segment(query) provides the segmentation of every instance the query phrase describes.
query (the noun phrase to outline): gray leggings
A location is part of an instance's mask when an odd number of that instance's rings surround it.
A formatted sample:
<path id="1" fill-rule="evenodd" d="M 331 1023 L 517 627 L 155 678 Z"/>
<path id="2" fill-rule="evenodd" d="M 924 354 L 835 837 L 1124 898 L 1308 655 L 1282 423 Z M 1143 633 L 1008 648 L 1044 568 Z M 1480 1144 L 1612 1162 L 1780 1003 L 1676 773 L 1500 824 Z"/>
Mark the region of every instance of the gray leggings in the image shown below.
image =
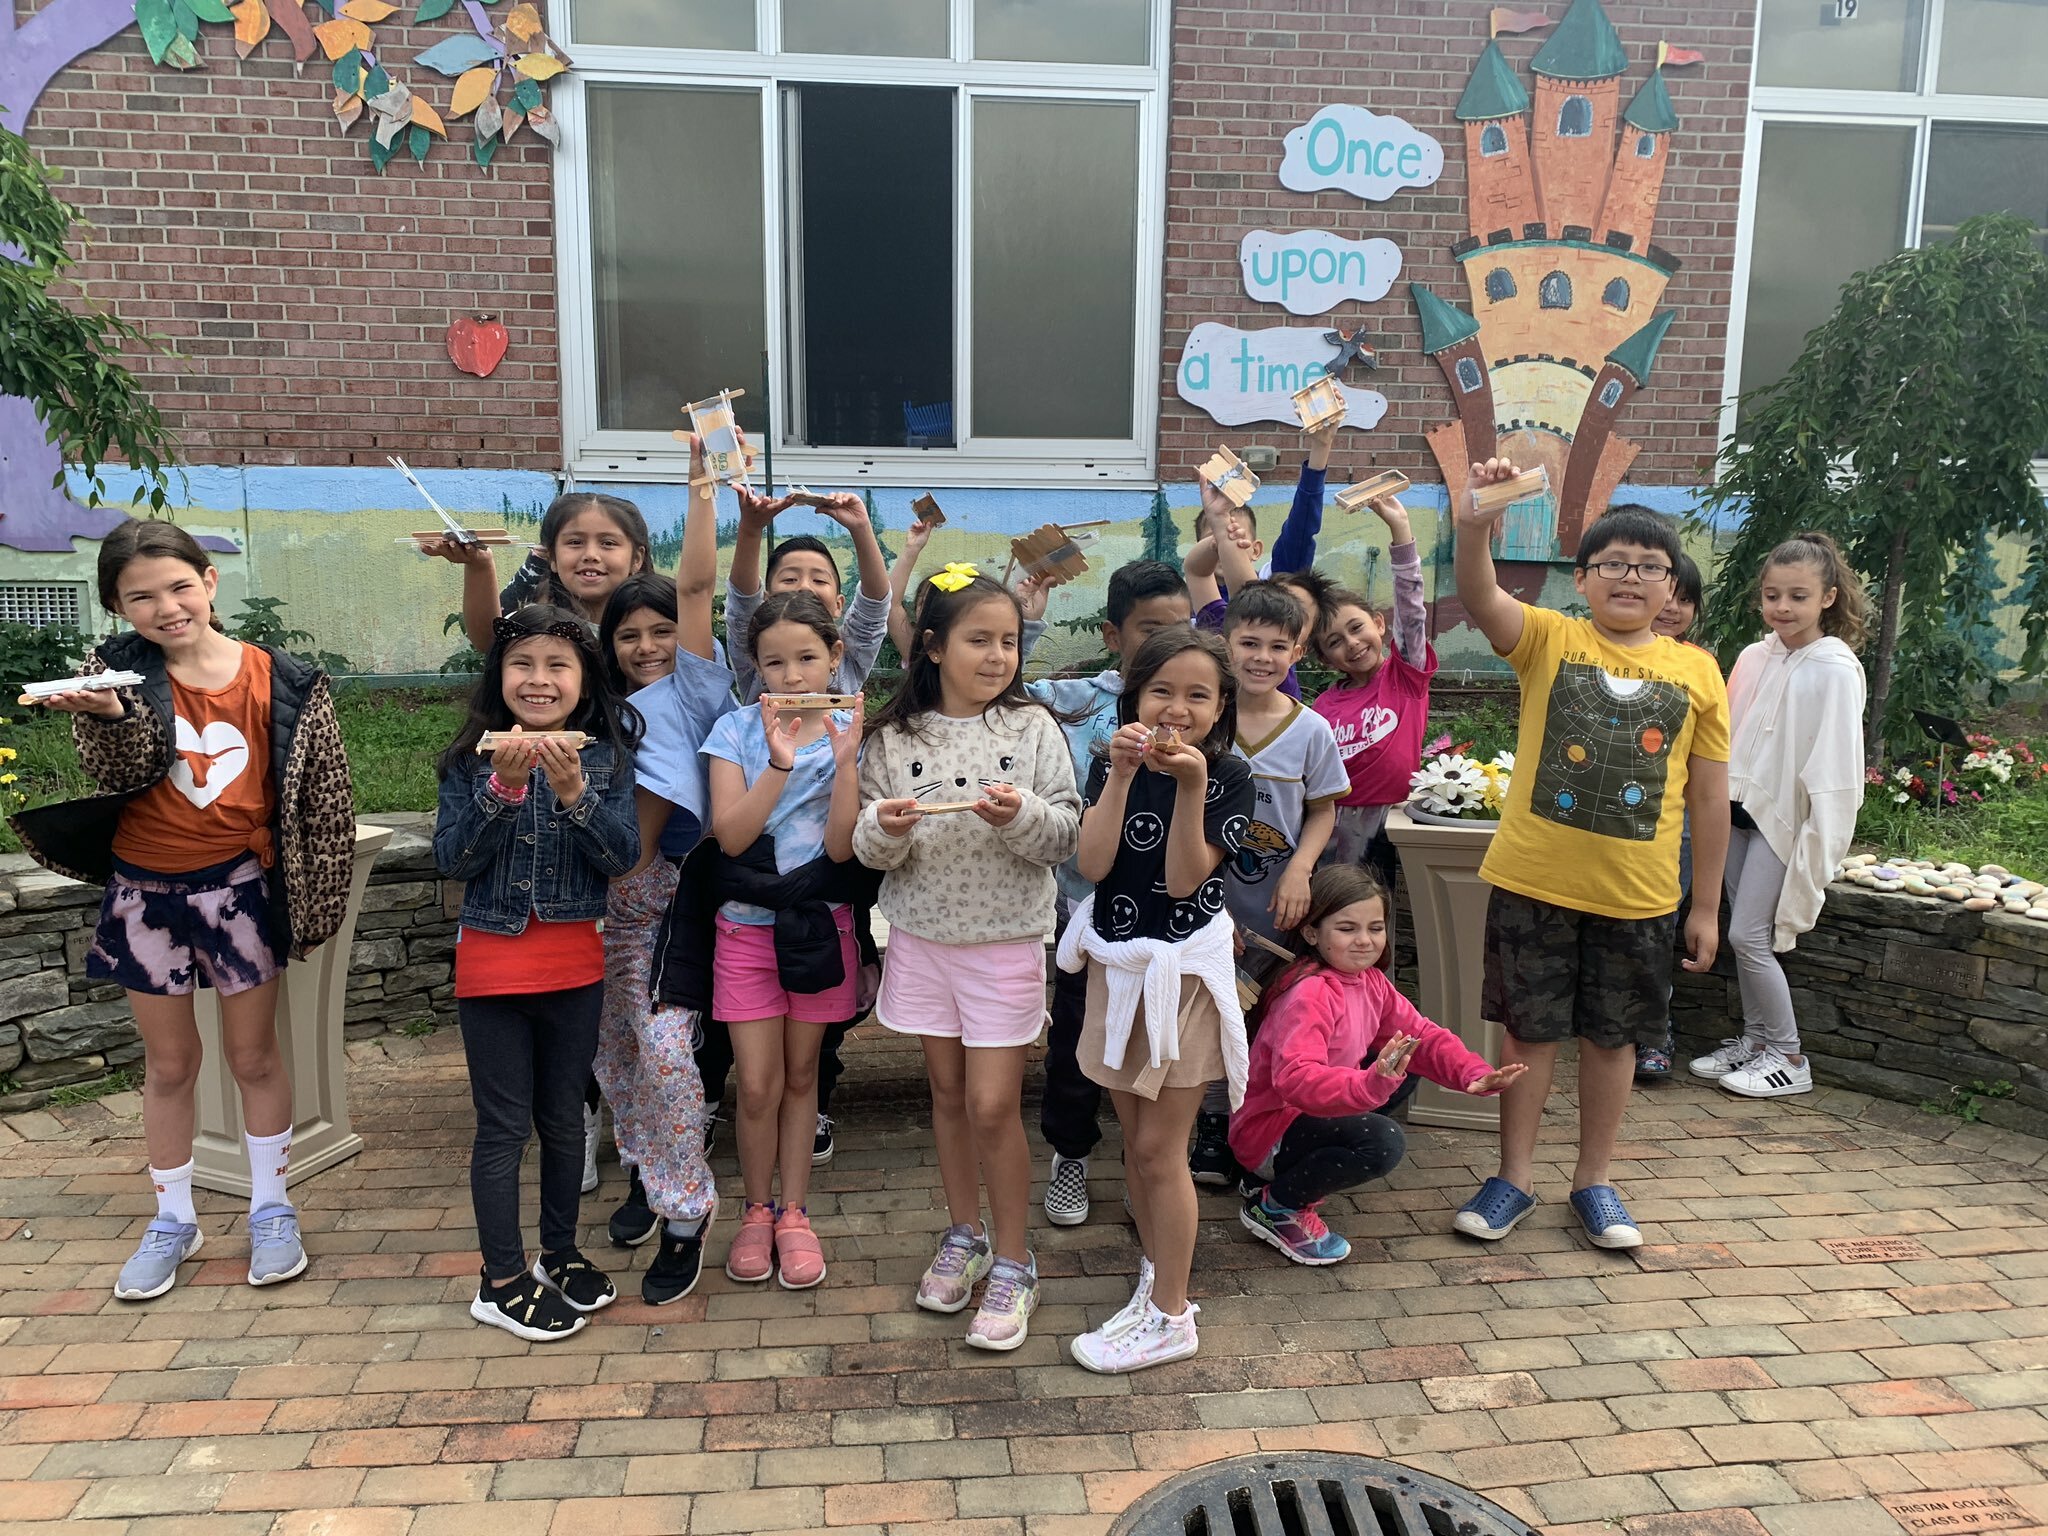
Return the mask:
<path id="1" fill-rule="evenodd" d="M 1732 827 L 1725 868 L 1725 886 L 1731 906 L 1727 941 L 1736 958 L 1746 1035 L 1770 1045 L 1787 1056 L 1800 1054 L 1799 1033 L 1789 986 L 1772 948 L 1774 920 L 1787 871 L 1761 832 Z"/>

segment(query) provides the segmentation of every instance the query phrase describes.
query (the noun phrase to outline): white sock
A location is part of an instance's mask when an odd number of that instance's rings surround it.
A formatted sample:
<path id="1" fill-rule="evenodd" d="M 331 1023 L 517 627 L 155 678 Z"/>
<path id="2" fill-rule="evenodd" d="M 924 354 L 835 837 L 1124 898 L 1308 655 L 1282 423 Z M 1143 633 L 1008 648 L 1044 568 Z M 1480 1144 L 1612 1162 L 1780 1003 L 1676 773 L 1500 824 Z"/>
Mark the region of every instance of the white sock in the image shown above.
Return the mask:
<path id="1" fill-rule="evenodd" d="M 288 1129 L 271 1137 L 244 1136 L 250 1160 L 252 1213 L 272 1205 L 290 1205 L 286 1190 L 286 1178 L 292 1132 Z"/>
<path id="2" fill-rule="evenodd" d="M 189 1157 L 185 1163 L 175 1169 L 161 1170 L 152 1167 L 149 1171 L 157 1194 L 159 1217 L 189 1225 L 197 1225 L 192 1192 L 193 1162 Z"/>

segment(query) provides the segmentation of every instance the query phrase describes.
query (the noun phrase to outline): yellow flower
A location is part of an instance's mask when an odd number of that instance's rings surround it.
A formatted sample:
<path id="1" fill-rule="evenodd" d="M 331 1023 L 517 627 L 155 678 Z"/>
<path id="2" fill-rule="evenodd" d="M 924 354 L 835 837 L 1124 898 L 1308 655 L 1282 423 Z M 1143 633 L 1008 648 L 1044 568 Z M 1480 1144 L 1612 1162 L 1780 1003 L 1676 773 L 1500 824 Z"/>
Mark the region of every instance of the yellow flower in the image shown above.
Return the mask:
<path id="1" fill-rule="evenodd" d="M 0 774 L 0 784 L 11 784 L 17 781 L 18 775 L 11 773 Z"/>

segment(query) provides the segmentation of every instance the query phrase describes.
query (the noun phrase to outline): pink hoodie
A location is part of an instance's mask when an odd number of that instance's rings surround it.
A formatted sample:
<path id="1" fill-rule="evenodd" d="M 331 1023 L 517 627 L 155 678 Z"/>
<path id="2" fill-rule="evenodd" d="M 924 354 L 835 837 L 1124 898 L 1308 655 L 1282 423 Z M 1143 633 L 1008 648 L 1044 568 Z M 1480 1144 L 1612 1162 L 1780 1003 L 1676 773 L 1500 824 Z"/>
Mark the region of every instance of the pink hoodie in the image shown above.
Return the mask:
<path id="1" fill-rule="evenodd" d="M 1297 1115 L 1334 1118 L 1365 1114 L 1385 1104 L 1402 1082 L 1365 1069 L 1396 1032 L 1419 1038 L 1409 1069 L 1443 1086 L 1461 1091 L 1493 1069 L 1450 1031 L 1428 1020 L 1395 989 L 1384 973 L 1376 968 L 1350 975 L 1325 967 L 1291 986 L 1269 1009 L 1251 1046 L 1247 1089 L 1241 1106 L 1230 1120 L 1229 1139 L 1233 1154 L 1246 1169 L 1256 1169 L 1270 1155 Z"/>

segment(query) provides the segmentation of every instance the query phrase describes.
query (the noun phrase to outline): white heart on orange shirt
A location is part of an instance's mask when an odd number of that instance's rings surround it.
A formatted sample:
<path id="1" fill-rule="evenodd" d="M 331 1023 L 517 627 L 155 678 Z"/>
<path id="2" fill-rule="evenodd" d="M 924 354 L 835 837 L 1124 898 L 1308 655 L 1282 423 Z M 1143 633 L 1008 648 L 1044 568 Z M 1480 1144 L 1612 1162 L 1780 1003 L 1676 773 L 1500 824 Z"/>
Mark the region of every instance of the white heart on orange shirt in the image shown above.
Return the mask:
<path id="1" fill-rule="evenodd" d="M 167 777 L 174 787 L 197 807 L 204 808 L 215 802 L 247 769 L 250 754 L 247 740 L 235 725 L 225 720 L 212 721 L 200 732 L 181 716 L 174 716 L 176 758 Z"/>

